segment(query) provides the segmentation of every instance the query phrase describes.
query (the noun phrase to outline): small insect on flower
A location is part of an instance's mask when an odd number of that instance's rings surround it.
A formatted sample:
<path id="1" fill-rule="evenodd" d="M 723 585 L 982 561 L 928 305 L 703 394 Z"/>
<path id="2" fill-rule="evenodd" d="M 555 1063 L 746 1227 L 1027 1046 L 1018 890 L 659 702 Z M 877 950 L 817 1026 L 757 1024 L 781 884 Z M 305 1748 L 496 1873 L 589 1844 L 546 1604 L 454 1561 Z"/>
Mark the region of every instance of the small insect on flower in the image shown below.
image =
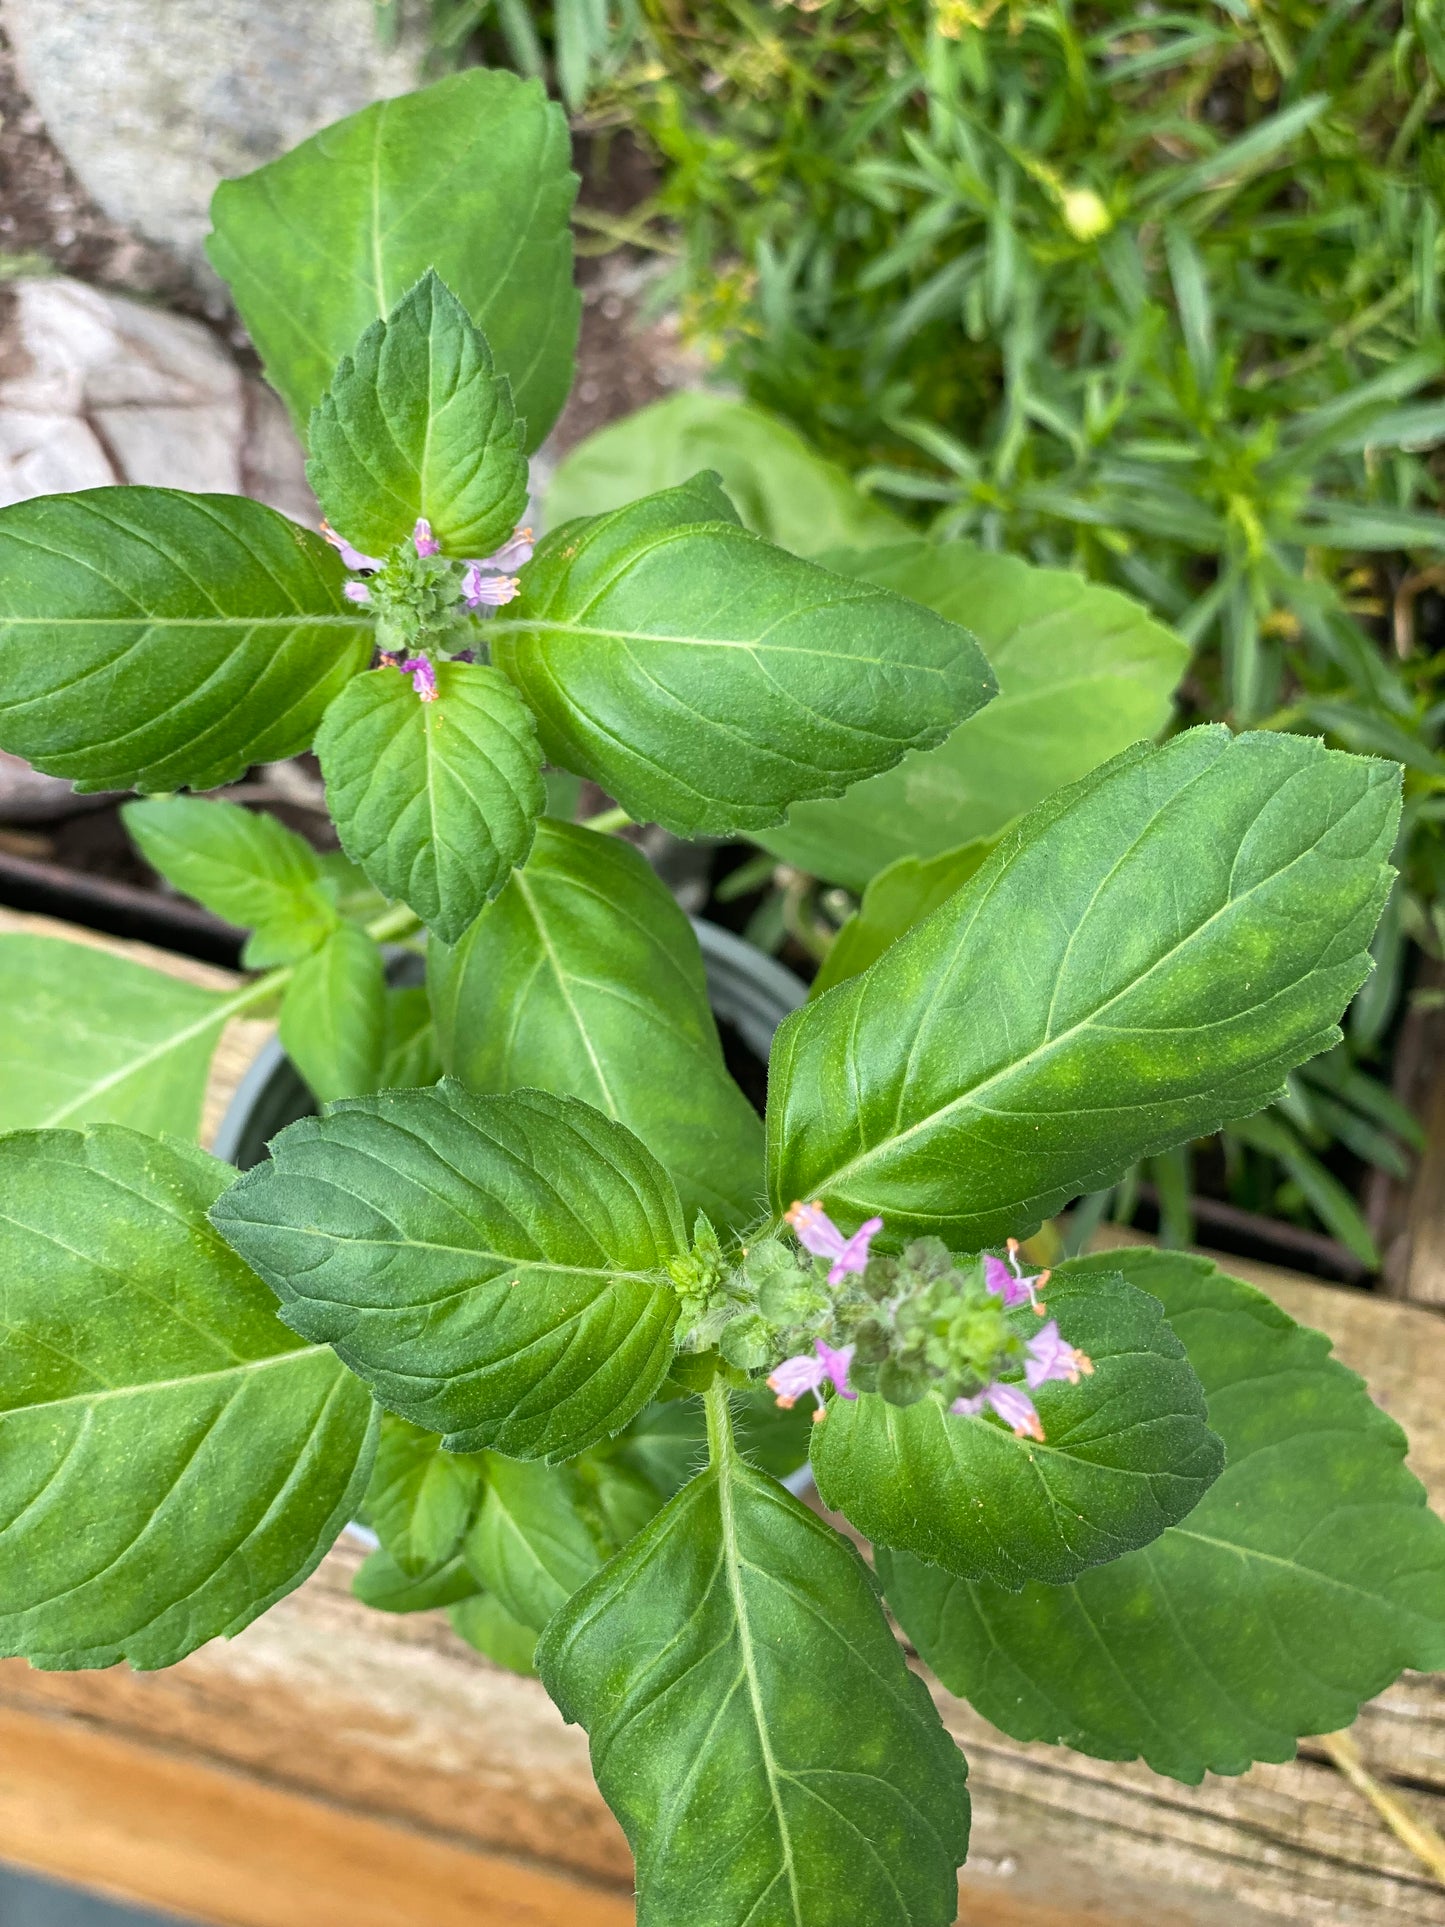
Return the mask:
<path id="1" fill-rule="evenodd" d="M 784 1217 L 802 1246 L 815 1256 L 827 1257 L 833 1261 L 828 1274 L 828 1284 L 836 1287 L 847 1274 L 860 1274 L 866 1269 L 871 1241 L 884 1226 L 881 1217 L 870 1218 L 850 1237 L 845 1237 L 823 1210 L 819 1200 L 805 1204 L 796 1200 Z"/>
<path id="2" fill-rule="evenodd" d="M 818 1402 L 813 1421 L 820 1421 L 827 1414 L 820 1387 L 830 1379 L 839 1397 L 852 1401 L 859 1395 L 848 1386 L 848 1372 L 854 1356 L 854 1346 L 834 1348 L 821 1339 L 815 1342 L 814 1355 L 802 1354 L 785 1360 L 768 1376 L 767 1385 L 775 1393 L 777 1406 L 785 1410 L 793 1408 L 800 1396 L 811 1390 Z"/>
<path id="3" fill-rule="evenodd" d="M 1024 1275 L 1019 1260 L 1020 1245 L 1016 1238 L 1008 1238 L 1009 1266 L 991 1254 L 985 1254 L 983 1261 L 985 1281 L 989 1290 L 1003 1299 L 1006 1309 L 1013 1309 L 1027 1301 L 1035 1314 L 1042 1316 L 1047 1308 L 1037 1295 L 1047 1284 L 1052 1272 L 1046 1270 L 1032 1277 Z"/>

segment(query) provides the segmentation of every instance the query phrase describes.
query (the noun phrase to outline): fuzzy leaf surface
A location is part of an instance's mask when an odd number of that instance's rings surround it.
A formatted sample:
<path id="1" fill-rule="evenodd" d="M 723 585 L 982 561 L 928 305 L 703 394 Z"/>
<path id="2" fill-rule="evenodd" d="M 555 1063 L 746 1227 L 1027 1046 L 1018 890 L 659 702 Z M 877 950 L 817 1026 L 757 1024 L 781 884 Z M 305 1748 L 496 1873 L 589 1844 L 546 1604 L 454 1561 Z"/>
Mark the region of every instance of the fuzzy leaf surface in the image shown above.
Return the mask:
<path id="1" fill-rule="evenodd" d="M 662 1268 L 687 1242 L 674 1186 L 633 1134 L 579 1102 L 533 1091 L 479 1098 L 447 1079 L 433 1090 L 397 1091 L 339 1103 L 324 1118 L 301 1120 L 273 1140 L 271 1160 L 245 1175 L 216 1207 L 214 1222 L 277 1292 L 288 1324 L 308 1337 L 331 1344 L 390 1410 L 444 1436 L 449 1450 L 492 1448 L 513 1457 L 569 1458 L 621 1426 L 647 1403 L 670 1365 L 677 1301 Z"/>
<path id="2" fill-rule="evenodd" d="M 948 1927 L 957 1911 L 956 1873 L 967 1847 L 968 1807 L 964 1763 L 918 1678 L 910 1673 L 879 1606 L 874 1582 L 854 1549 L 765 1475 L 731 1455 L 690 1482 L 636 1539 L 556 1614 L 537 1645 L 537 1670 L 566 1718 L 587 1728 L 598 1785 L 627 1833 L 637 1864 L 639 1927 Z"/>
<path id="3" fill-rule="evenodd" d="M 1263 733 L 1233 737 L 1218 725 L 1189 731 L 1159 749 L 1138 748 L 1041 805 L 1006 835 L 974 878 L 867 970 L 788 1018 L 776 1036 L 769 1073 L 769 1184 L 774 1207 L 818 1197 L 841 1222 L 881 1213 L 892 1237 L 935 1232 L 954 1249 L 975 1250 L 1024 1233 L 1076 1195 L 1111 1183 L 1129 1163 L 1257 1110 L 1279 1090 L 1288 1071 L 1338 1040 L 1337 1019 L 1369 970 L 1368 944 L 1387 894 L 1399 798 L 1398 766 L 1328 750 L 1316 739 Z"/>
<path id="4" fill-rule="evenodd" d="M 302 1344 L 277 1318 L 274 1297 L 211 1229 L 205 1212 L 234 1174 L 199 1150 L 111 1125 L 90 1130 L 17 1133 L 0 1141 L 0 1264 L 5 1280 L 6 1343 L 0 1355 L 0 1651 L 51 1669 L 169 1666 L 216 1635 L 236 1633 L 309 1574 L 333 1542 L 365 1490 L 374 1434 L 373 1401 L 325 1347 Z"/>
<path id="5" fill-rule="evenodd" d="M 639 821 L 653 820 L 682 835 L 750 831 L 778 822 L 797 799 L 832 794 L 896 761 L 910 747 L 935 744 L 994 693 L 989 668 L 969 631 L 889 591 L 840 577 L 745 532 L 713 477 L 699 476 L 683 486 L 589 521 L 565 525 L 544 539 L 527 570 L 515 613 L 492 624 L 494 660 L 517 684 L 535 712 L 548 759 L 596 780 Z"/>
<path id="6" fill-rule="evenodd" d="M 964 1581 L 902 1554 L 879 1554 L 888 1601 L 944 1684 L 1015 1739 L 1059 1742 L 1102 1759 L 1143 1758 L 1155 1771 L 1186 1782 L 1293 1757 L 1299 1737 L 1341 1729 L 1406 1666 L 1430 1671 L 1445 1665 L 1445 1526 L 1426 1506 L 1424 1490 L 1405 1466 L 1406 1437 L 1369 1398 L 1359 1378 L 1329 1357 L 1328 1339 L 1293 1322 L 1261 1293 L 1201 1260 L 1174 1252 L 1114 1251 L 1061 1268 L 1071 1278 L 1118 1269 L 1160 1299 L 1206 1390 L 1210 1421 L 1227 1446 L 1228 1467 L 1194 1511 L 1149 1546 L 1062 1587 L 1031 1585 L 1018 1594 Z"/>
<path id="7" fill-rule="evenodd" d="M 386 666 L 357 677 L 328 713 L 317 740 L 331 810 L 344 850 L 387 897 L 405 902 L 444 941 L 454 943 L 527 854 L 545 799 L 536 729 L 528 709 L 506 678 L 490 666 L 446 661 L 436 665 L 438 697 L 425 703 L 416 696 L 409 678 Z"/>
<path id="8" fill-rule="evenodd" d="M 1223 1469 L 1223 1446 L 1206 1425 L 1203 1391 L 1157 1299 L 1106 1272 L 1085 1278 L 1057 1275 L 1047 1287 L 1048 1310 L 1067 1341 L 1090 1356 L 1095 1370 L 1076 1385 L 1049 1381 L 1032 1394 L 1046 1439 L 1018 1438 L 996 1418 L 952 1416 L 934 1397 L 900 1408 L 869 1392 L 852 1401 L 830 1399 L 826 1422 L 813 1426 L 811 1458 L 821 1497 L 875 1543 L 905 1550 L 967 1578 L 985 1578 L 1014 1591 L 1031 1579 L 1057 1585 L 1147 1543 L 1191 1511 Z"/>
<path id="9" fill-rule="evenodd" d="M 309 748 L 324 709 L 371 656 L 374 625 L 341 597 L 344 569 L 328 544 L 269 508 L 243 498 L 130 486 L 31 499 L 0 509 L 0 746 L 85 791 L 211 789 L 235 780 L 253 763 L 282 760 Z"/>
<path id="10" fill-rule="evenodd" d="M 1064 570 L 1045 568 L 961 542 L 919 542 L 822 558 L 841 573 L 905 594 L 974 631 L 997 677 L 1000 691 L 984 712 L 966 720 L 939 747 L 911 751 L 896 766 L 853 787 L 844 798 L 804 803 L 762 839 L 775 855 L 833 881 L 858 889 L 881 869 L 905 856 L 931 857 L 967 841 L 995 836 L 1012 819 L 1138 740 L 1155 736 L 1169 718 L 1172 694 L 1188 662 L 1184 642 L 1127 595 Z"/>
<path id="11" fill-rule="evenodd" d="M 488 341 L 441 278 L 430 268 L 383 319 L 371 323 L 351 354 L 344 356 L 311 421 L 308 478 L 332 526 L 365 553 L 380 557 L 412 533 L 418 518 L 426 517 L 444 553 L 455 558 L 484 558 L 510 537 L 527 504 L 528 469 L 509 383 L 494 370 Z"/>
<path id="12" fill-rule="evenodd" d="M 527 426 L 527 450 L 544 440 L 571 386 L 580 302 L 572 283 L 571 210 L 576 191 L 566 119 L 537 81 L 521 81 L 508 72 L 472 68 L 413 93 L 374 104 L 334 124 L 248 176 L 221 183 L 213 199 L 209 259 L 227 282 L 267 371 L 304 436 L 312 410 L 370 323 L 385 318 L 428 269 L 435 269 L 485 334 Z"/>
<path id="13" fill-rule="evenodd" d="M 625 843 L 575 825 L 544 818 L 527 862 L 452 948 L 432 947 L 427 976 L 445 1065 L 473 1090 L 499 1092 L 531 1086 L 579 1098 L 629 1127 L 673 1174 L 688 1223 L 701 1208 L 720 1226 L 756 1219 L 763 1188 L 761 1120 L 728 1074 L 711 1014 L 697 939 L 676 901 L 641 855 Z"/>

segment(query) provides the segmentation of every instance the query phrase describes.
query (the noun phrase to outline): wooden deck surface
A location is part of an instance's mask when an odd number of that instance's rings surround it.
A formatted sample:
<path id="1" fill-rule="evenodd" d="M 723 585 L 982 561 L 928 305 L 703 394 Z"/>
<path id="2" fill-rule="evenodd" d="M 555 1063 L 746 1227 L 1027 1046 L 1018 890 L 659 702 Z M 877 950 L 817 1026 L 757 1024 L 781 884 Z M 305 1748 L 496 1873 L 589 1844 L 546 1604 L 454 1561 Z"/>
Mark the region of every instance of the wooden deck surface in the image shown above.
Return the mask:
<path id="1" fill-rule="evenodd" d="M 442 1614 L 395 1618 L 361 1607 L 347 1590 L 360 1554 L 343 1541 L 309 1583 L 232 1642 L 217 1641 L 167 1673 L 41 1674 L 16 1661 L 0 1663 L 0 1858 L 208 1921 L 252 1927 L 622 1927 L 632 1920 L 629 1852 L 591 1780 L 584 1735 L 564 1725 L 539 1685 L 495 1669 L 453 1636 Z M 959 1922 L 984 1927 L 1259 1927 L 1267 1922 L 1445 1927 L 1445 1895 L 1314 1746 L 1293 1763 L 1185 1789 L 1135 1767 L 1008 1741 L 938 1688 L 939 1709 L 968 1754 L 975 1815 L 972 1856 L 961 1880 Z M 1297 1317 L 1322 1328 L 1413 1438 L 1412 1466 L 1445 1507 L 1445 1426 L 1437 1409 L 1445 1372 L 1445 1321 L 1426 1311 L 1229 1260 Z M 1445 1681 L 1408 1675 L 1366 1710 L 1354 1732 L 1372 1773 L 1403 1785 L 1420 1814 L 1445 1828 Z M 250 1025 L 220 1060 L 207 1119 L 212 1126 L 264 1027 Z M 185 963 L 198 982 L 225 974 Z"/>

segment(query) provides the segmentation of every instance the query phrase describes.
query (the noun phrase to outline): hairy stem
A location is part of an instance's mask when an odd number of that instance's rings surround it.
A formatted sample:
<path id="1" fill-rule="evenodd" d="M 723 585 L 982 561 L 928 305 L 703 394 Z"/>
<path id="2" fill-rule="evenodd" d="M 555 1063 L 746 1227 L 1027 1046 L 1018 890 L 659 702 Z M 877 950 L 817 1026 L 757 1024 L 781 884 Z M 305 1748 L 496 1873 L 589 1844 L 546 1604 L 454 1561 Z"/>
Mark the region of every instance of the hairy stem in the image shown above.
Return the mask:
<path id="1" fill-rule="evenodd" d="M 705 1408 L 710 1465 L 725 1469 L 737 1454 L 731 1415 L 731 1394 L 726 1381 L 718 1375 L 703 1393 Z"/>
<path id="2" fill-rule="evenodd" d="M 295 966 L 287 965 L 266 972 L 241 987 L 227 1000 L 224 1010 L 225 1017 L 236 1015 L 265 1002 L 283 990 L 294 974 Z M 410 935 L 421 927 L 420 920 L 407 906 L 397 904 L 365 925 L 365 934 L 377 943 L 391 942 Z"/>
<path id="3" fill-rule="evenodd" d="M 581 827 L 605 834 L 609 834 L 630 825 L 632 820 L 627 811 L 619 807 L 614 807 L 582 820 Z"/>

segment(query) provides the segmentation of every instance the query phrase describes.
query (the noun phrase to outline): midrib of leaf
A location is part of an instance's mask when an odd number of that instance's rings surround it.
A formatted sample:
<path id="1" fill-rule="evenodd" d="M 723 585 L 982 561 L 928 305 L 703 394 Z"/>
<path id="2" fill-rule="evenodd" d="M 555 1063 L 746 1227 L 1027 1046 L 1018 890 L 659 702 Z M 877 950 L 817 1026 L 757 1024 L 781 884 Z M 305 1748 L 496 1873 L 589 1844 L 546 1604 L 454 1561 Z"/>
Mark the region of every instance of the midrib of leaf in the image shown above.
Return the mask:
<path id="1" fill-rule="evenodd" d="M 175 1389 L 184 1389 L 295 1363 L 331 1349 L 328 1345 L 304 1344 L 262 1359 L 241 1361 L 224 1367 L 179 1377 L 74 1393 L 0 1411 L 0 1428 L 6 1419 L 40 1411 L 56 1411 L 66 1406 L 79 1404 L 88 1407 L 114 1399 L 142 1397 Z"/>
<path id="2" fill-rule="evenodd" d="M 1310 845 L 1240 895 L 1229 897 L 1220 907 L 1183 936 L 1150 965 L 1068 1029 L 1045 1039 L 1028 1052 L 1002 1067 L 975 1086 L 900 1131 L 866 1148 L 824 1177 L 810 1180 L 819 1191 L 837 1184 L 884 1151 L 890 1151 L 961 1109 L 987 1110 L 980 1101 L 994 1086 L 1007 1084 L 1034 1063 L 1096 1027 L 1099 1019 L 1187 949 L 1222 917 L 1248 902 L 1254 894 L 1283 877 L 1316 848 Z M 1135 850 L 1143 839 L 1143 832 L 1120 857 L 1120 863 Z M 946 978 L 957 960 L 957 949 L 940 976 Z M 905 1076 L 900 1082 L 899 1104 L 910 1080 Z M 1157 813 L 1145 830 L 1151 829 L 1158 818 Z"/>
<path id="3" fill-rule="evenodd" d="M 755 657 L 761 652 L 814 658 L 830 663 L 844 662 L 857 668 L 876 667 L 929 675 L 944 681 L 948 671 L 934 664 L 900 663 L 895 659 L 769 642 L 766 636 L 744 639 L 625 630 L 609 625 L 600 626 L 540 617 L 528 620 L 520 619 L 491 620 L 489 634 L 542 632 L 591 640 L 645 643 L 706 649 L 721 648 L 737 650 Z M 789 610 L 790 616 L 809 611 Z"/>
<path id="4" fill-rule="evenodd" d="M 278 615 L 158 616 L 144 611 L 93 617 L 62 617 L 0 614 L 0 629 L 33 626 L 45 629 L 141 627 L 148 629 L 243 628 L 248 632 L 278 628 L 294 629 L 301 626 L 338 627 L 349 629 L 362 629 L 371 627 L 371 619 L 338 613 L 314 613 L 296 610 Z"/>
<path id="5" fill-rule="evenodd" d="M 727 1389 L 716 1380 L 706 1395 L 709 1446 L 718 1488 L 723 1567 L 737 1630 L 742 1671 L 764 1767 L 770 1803 L 775 1814 L 795 1927 L 803 1927 L 790 1829 L 779 1791 L 779 1769 L 773 1752 L 765 1716 L 741 1574 L 742 1561 L 737 1539 L 732 1484 L 738 1465 Z"/>

